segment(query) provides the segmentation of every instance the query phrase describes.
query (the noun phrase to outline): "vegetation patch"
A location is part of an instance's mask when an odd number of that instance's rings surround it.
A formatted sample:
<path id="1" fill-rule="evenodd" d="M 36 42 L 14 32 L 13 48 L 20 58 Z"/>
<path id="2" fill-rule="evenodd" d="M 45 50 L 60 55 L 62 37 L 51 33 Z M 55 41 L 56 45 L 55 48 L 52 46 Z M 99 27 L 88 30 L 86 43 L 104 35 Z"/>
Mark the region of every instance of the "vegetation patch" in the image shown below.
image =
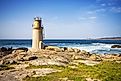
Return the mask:
<path id="1" fill-rule="evenodd" d="M 11 67 L 8 65 L 0 65 L 0 71 L 3 70 L 15 69 L 13 68 L 15 67 Z"/>
<path id="2" fill-rule="evenodd" d="M 48 68 L 61 69 L 62 71 L 63 72 L 59 72 L 48 74 L 47 76 L 35 77 L 30 77 L 24 78 L 24 80 L 29 81 L 64 81 L 63 78 L 67 78 L 67 80 L 80 81 L 86 81 L 86 78 L 97 79 L 97 80 L 106 81 L 121 81 L 121 63 L 118 63 L 114 61 L 111 62 L 107 61 L 106 62 L 102 62 L 99 64 L 92 66 L 88 66 L 84 64 L 79 64 L 77 67 L 79 68 L 74 68 L 74 69 L 67 67 L 69 66 L 64 67 L 54 66 L 48 65 L 50 66 L 35 66 L 37 67 L 33 66 L 35 67 L 32 66 L 31 68 Z"/>
<path id="3" fill-rule="evenodd" d="M 28 67 L 25 68 L 27 69 L 31 69 L 44 68 L 51 68 L 55 69 L 62 70 L 68 67 L 63 66 L 51 65 L 46 65 L 36 66 L 31 64 L 30 63 Z"/>

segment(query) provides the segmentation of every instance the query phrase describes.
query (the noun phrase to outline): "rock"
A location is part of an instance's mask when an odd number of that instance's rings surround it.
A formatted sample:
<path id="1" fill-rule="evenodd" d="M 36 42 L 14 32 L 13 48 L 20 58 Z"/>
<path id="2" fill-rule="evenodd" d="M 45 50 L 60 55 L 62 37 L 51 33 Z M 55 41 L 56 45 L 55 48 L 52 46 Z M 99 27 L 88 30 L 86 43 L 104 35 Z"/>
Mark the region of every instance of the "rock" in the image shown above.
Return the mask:
<path id="1" fill-rule="evenodd" d="M 17 55 L 15 58 L 15 60 L 19 61 L 23 61 L 23 59 L 24 55 Z"/>
<path id="2" fill-rule="evenodd" d="M 109 60 L 121 61 L 121 57 L 120 54 L 108 54 L 106 55 L 102 58 Z"/>
<path id="3" fill-rule="evenodd" d="M 28 48 L 16 48 L 18 49 L 14 49 L 12 52 L 12 53 L 16 53 L 27 52 L 28 50 Z"/>
<path id="4" fill-rule="evenodd" d="M 25 52 L 25 50 L 16 50 L 16 49 L 11 52 L 13 53 L 18 53 Z"/>
<path id="5" fill-rule="evenodd" d="M 22 47 L 23 48 L 18 48 L 15 50 L 24 50 L 26 53 L 28 50 L 28 48 Z"/>
<path id="6" fill-rule="evenodd" d="M 61 62 L 66 64 L 70 63 L 69 62 L 68 58 L 58 55 L 53 55 L 49 56 L 50 58 L 51 59 L 52 59 L 57 62 Z"/>
<path id="7" fill-rule="evenodd" d="M 13 64 L 17 63 L 17 62 L 11 59 L 6 59 L 8 60 L 1 60 L 0 64 Z"/>
<path id="8" fill-rule="evenodd" d="M 111 48 L 121 48 L 121 45 L 112 45 Z"/>
<path id="9" fill-rule="evenodd" d="M 25 69 L 30 66 L 28 65 L 30 64 L 21 63 L 23 64 L 17 64 L 11 65 L 9 66 L 13 67 L 18 70 Z"/>
<path id="10" fill-rule="evenodd" d="M 73 55 L 73 59 L 76 60 L 81 59 L 81 56 L 79 55 Z"/>
<path id="11" fill-rule="evenodd" d="M 28 63 L 36 66 L 43 65 L 52 65 L 65 66 L 66 64 L 62 62 L 54 60 L 55 59 L 51 59 L 41 58 L 39 59 L 28 61 Z"/>
<path id="12" fill-rule="evenodd" d="M 34 55 L 30 55 L 22 58 L 24 62 L 25 61 L 28 61 L 37 59 L 38 57 Z"/>
<path id="13" fill-rule="evenodd" d="M 56 48 L 55 51 L 58 52 L 62 52 L 64 50 L 61 48 Z"/>
<path id="14" fill-rule="evenodd" d="M 32 71 L 34 75 L 32 77 L 46 76 L 44 75 L 55 72 L 61 72 L 61 70 L 57 70 L 49 68 L 44 68 L 40 69 L 31 69 L 31 73 Z"/>
<path id="15" fill-rule="evenodd" d="M 102 58 L 109 59 L 113 59 L 119 56 L 115 54 L 116 55 L 112 54 L 108 54 L 106 55 Z"/>
<path id="16" fill-rule="evenodd" d="M 58 48 L 54 46 L 48 46 L 44 48 L 47 50 L 50 50 L 55 51 L 55 48 Z"/>
<path id="17" fill-rule="evenodd" d="M 82 54 L 79 58 L 79 59 L 86 60 L 90 57 L 89 56 L 83 55 Z"/>
<path id="18" fill-rule="evenodd" d="M 49 46 L 44 48 L 47 50 L 50 50 L 58 52 L 62 52 L 64 49 L 59 47 L 53 46 Z"/>
<path id="19" fill-rule="evenodd" d="M 72 49 L 74 50 L 74 52 L 78 53 L 82 50 L 76 48 Z"/>
<path id="20" fill-rule="evenodd" d="M 68 48 L 67 47 L 63 47 L 64 51 L 67 51 Z"/>
<path id="21" fill-rule="evenodd" d="M 17 62 L 13 60 L 11 60 L 10 59 L 9 64 L 16 64 Z"/>
<path id="22" fill-rule="evenodd" d="M 121 57 L 121 54 L 117 54 L 118 57 Z"/>
<path id="23" fill-rule="evenodd" d="M 67 51 L 70 52 L 74 52 L 74 49 L 72 48 L 67 48 Z"/>
<path id="24" fill-rule="evenodd" d="M 12 54 L 16 53 L 16 50 L 14 50 L 13 49 Z"/>
<path id="25" fill-rule="evenodd" d="M 32 54 L 32 51 L 29 49 L 27 52 L 27 54 Z"/>
<path id="26" fill-rule="evenodd" d="M 1 58 L 6 55 L 8 54 L 5 52 L 0 52 L 0 58 Z"/>
<path id="27" fill-rule="evenodd" d="M 2 57 L 7 55 L 13 52 L 11 51 L 13 50 L 11 46 L 11 48 L 2 47 L 1 49 L 0 47 L 0 55 L 1 59 Z"/>
<path id="28" fill-rule="evenodd" d="M 13 53 L 17 53 L 26 52 L 23 50 L 16 50 L 16 49 L 11 52 Z"/>
<path id="29" fill-rule="evenodd" d="M 87 60 L 75 60 L 70 64 L 79 65 L 81 63 L 91 66 L 96 65 L 100 63 L 99 61 L 95 61 Z"/>
<path id="30" fill-rule="evenodd" d="M 25 56 L 29 54 L 26 52 L 20 52 L 19 55 L 24 55 Z"/>
<path id="31" fill-rule="evenodd" d="M 80 52 L 83 54 L 87 54 L 87 51 L 83 50 Z"/>
<path id="32" fill-rule="evenodd" d="M 83 49 L 80 53 L 79 51 L 79 54 L 87 57 L 91 57 L 89 56 L 93 55 L 88 52 L 84 50 Z"/>
<path id="33" fill-rule="evenodd" d="M 3 52 L 7 51 L 7 48 L 6 47 L 2 47 L 1 49 L 0 47 L 0 51 Z"/>
<path id="34" fill-rule="evenodd" d="M 41 68 L 43 69 L 40 68 L 38 69 L 21 69 L 17 70 L 19 69 L 15 70 L 16 69 L 6 71 L 0 72 L 0 81 L 23 81 L 23 78 L 31 77 L 35 77 L 44 76 L 50 73 L 57 72 L 61 72 L 61 70 L 59 70 L 48 68 Z M 2 74 L 4 75 L 1 75 Z"/>
<path id="35" fill-rule="evenodd" d="M 121 57 L 115 57 L 114 60 L 117 61 L 121 61 Z"/>
<path id="36" fill-rule="evenodd" d="M 5 71 L 4 70 L 3 75 L 2 77 L 1 75 L 2 79 L 0 78 L 0 81 L 22 81 L 24 80 L 22 79 L 28 76 L 32 76 L 34 74 L 28 70 L 23 69 L 25 70 L 16 70 L 14 69 L 12 70 Z M 16 80 L 14 80 L 14 79 L 15 79 Z"/>
<path id="37" fill-rule="evenodd" d="M 0 63 L 0 65 L 4 64 L 3 60 L 1 60 Z"/>
<path id="38" fill-rule="evenodd" d="M 100 56 L 98 55 L 92 54 L 89 58 L 89 60 L 96 61 L 101 61 L 102 60 Z"/>
<path id="39" fill-rule="evenodd" d="M 48 45 L 44 45 L 43 48 L 43 49 L 47 49 L 45 48 L 48 47 Z"/>
<path id="40" fill-rule="evenodd" d="M 4 75 L 0 76 L 0 81 L 19 81 L 21 80 L 17 80 L 12 74 L 6 75 L 7 73 Z"/>

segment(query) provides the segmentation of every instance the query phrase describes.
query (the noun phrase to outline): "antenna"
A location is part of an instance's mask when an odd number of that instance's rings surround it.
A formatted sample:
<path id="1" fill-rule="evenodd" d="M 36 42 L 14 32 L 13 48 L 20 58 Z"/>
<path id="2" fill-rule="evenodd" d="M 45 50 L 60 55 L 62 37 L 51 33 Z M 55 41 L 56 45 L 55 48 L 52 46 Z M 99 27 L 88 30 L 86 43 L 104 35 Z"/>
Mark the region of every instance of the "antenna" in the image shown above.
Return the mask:
<path id="1" fill-rule="evenodd" d="M 42 24 L 43 32 L 43 38 L 45 38 L 45 33 L 44 26 Z"/>

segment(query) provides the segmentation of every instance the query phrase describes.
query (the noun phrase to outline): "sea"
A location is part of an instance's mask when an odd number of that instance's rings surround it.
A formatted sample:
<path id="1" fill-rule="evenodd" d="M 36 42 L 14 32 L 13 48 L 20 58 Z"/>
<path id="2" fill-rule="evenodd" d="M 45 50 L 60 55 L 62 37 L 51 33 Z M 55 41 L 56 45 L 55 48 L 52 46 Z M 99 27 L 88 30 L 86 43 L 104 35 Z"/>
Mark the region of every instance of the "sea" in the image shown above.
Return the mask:
<path id="1" fill-rule="evenodd" d="M 45 45 L 48 45 L 62 47 L 66 47 L 77 48 L 81 50 L 85 50 L 92 53 L 105 54 L 121 54 L 121 48 L 111 48 L 112 45 L 121 45 L 121 40 L 85 40 L 69 39 L 46 39 L 43 41 Z M 25 40 L 21 39 L 23 40 L 17 39 L 12 40 L 14 39 L 8 39 L 4 40 L 6 39 L 1 39 L 0 42 L 0 47 L 8 47 L 17 48 L 22 47 L 31 48 L 32 46 L 32 40 L 27 40 L 23 39 Z"/>

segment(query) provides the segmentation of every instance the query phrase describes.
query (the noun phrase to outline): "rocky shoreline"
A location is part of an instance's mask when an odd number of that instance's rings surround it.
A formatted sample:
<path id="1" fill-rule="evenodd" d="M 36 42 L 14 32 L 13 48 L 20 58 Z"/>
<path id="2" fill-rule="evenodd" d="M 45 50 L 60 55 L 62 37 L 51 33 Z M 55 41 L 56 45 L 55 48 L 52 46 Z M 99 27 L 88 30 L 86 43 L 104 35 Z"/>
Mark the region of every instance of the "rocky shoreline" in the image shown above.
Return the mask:
<path id="1" fill-rule="evenodd" d="M 62 48 L 53 46 L 46 46 L 44 49 L 40 50 L 36 50 L 36 51 L 31 49 L 25 48 L 19 48 L 15 49 L 2 47 L 1 49 L 0 47 L 0 81 L 23 81 L 24 78 L 28 77 L 32 77 L 45 76 L 50 73 L 56 72 L 60 72 L 61 70 L 54 69 L 50 68 L 43 68 L 31 69 L 27 69 L 27 67 L 32 66 L 58 66 L 65 67 L 69 65 L 80 65 L 78 64 L 82 63 L 86 65 L 92 66 L 98 64 L 103 61 L 116 61 L 117 63 L 121 63 L 121 54 L 92 54 L 84 50 L 80 50 L 75 48 L 65 48 L 67 47 Z M 77 68 L 74 66 L 68 66 L 71 68 Z M 10 68 L 7 68 L 8 67 Z"/>

